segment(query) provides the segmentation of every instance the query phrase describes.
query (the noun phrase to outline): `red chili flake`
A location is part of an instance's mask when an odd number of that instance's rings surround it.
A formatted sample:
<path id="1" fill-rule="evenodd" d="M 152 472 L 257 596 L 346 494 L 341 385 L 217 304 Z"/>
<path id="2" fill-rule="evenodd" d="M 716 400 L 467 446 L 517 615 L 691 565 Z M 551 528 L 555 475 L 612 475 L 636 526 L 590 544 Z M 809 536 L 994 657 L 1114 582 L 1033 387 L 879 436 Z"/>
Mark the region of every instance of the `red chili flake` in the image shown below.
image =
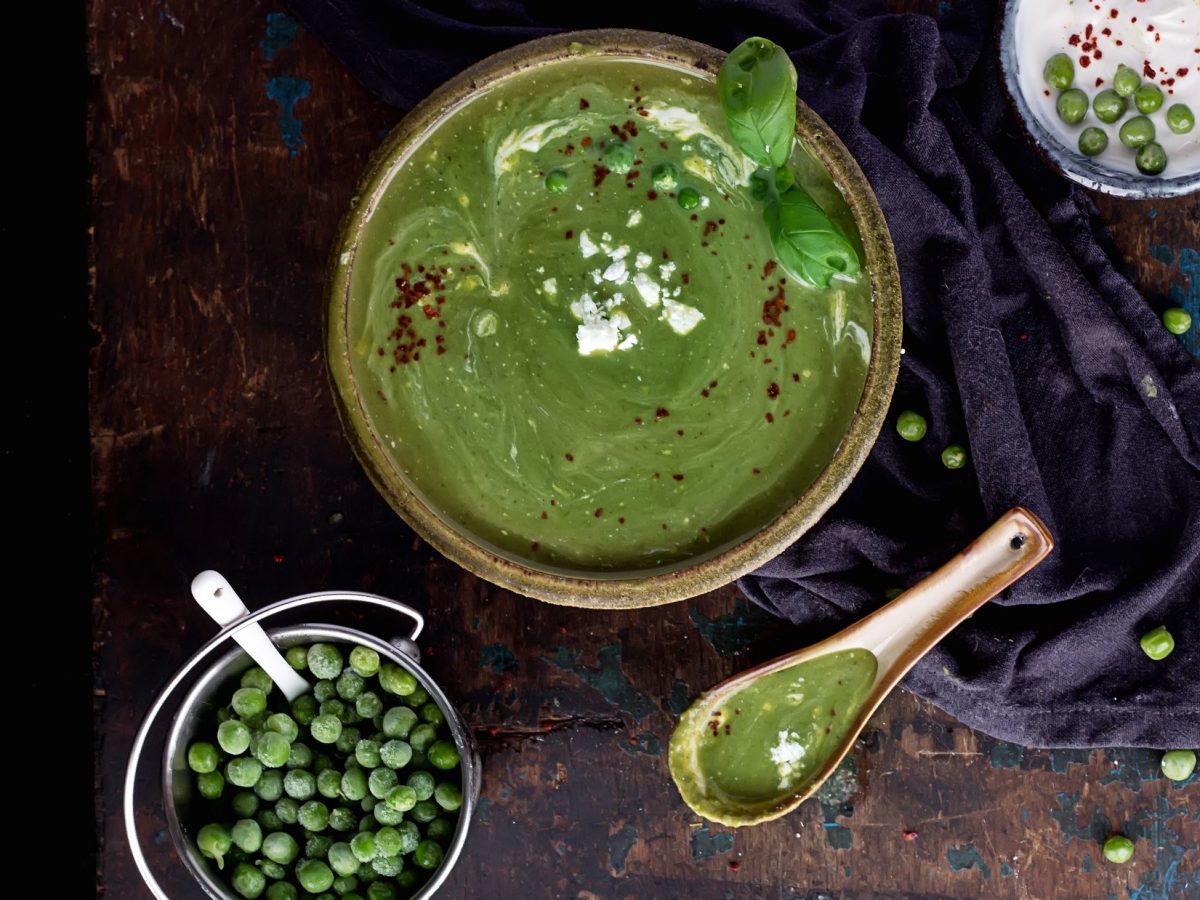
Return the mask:
<path id="1" fill-rule="evenodd" d="M 1069 39 L 1069 44 L 1072 46 L 1078 46 L 1081 41 L 1081 37 L 1077 34 L 1073 34 Z"/>
<path id="2" fill-rule="evenodd" d="M 1111 36 L 1112 32 L 1109 28 L 1105 27 L 1100 33 L 1105 36 Z"/>
<path id="3" fill-rule="evenodd" d="M 1148 60 L 1144 60 L 1143 69 L 1143 73 L 1146 78 L 1154 79 L 1156 75 L 1156 72 L 1154 68 Z"/>
<path id="4" fill-rule="evenodd" d="M 719 385 L 717 380 L 714 380 L 709 383 L 709 387 L 711 388 L 715 388 Z"/>
<path id="5" fill-rule="evenodd" d="M 600 164 L 594 164 L 594 186 L 599 187 L 607 176 L 611 173 L 611 170 Z"/>
<path id="6" fill-rule="evenodd" d="M 1098 77 L 1095 82 L 1095 86 L 1098 87 L 1102 85 L 1104 81 L 1104 79 Z"/>
<path id="7" fill-rule="evenodd" d="M 1103 58 L 1103 54 L 1101 50 L 1095 49 L 1093 53 L 1094 60 L 1099 60 Z"/>
<path id="8" fill-rule="evenodd" d="M 767 336 L 765 331 L 760 330 L 757 337 L 757 344 L 764 347 L 767 343 Z"/>
<path id="9" fill-rule="evenodd" d="M 580 141 L 581 145 L 585 148 L 589 147 L 593 142 L 592 136 L 586 136 Z"/>
<path id="10" fill-rule="evenodd" d="M 760 474 L 761 474 L 761 472 L 759 468 L 753 468 L 752 470 L 752 474 L 756 476 Z"/>
<path id="11" fill-rule="evenodd" d="M 731 735 L 731 726 L 728 722 L 724 726 L 724 731 L 725 735 Z M 736 871 L 737 862 L 731 864 L 731 868 Z"/>
<path id="12" fill-rule="evenodd" d="M 573 144 L 567 144 L 563 150 L 563 155 L 568 157 L 572 155 L 575 148 Z"/>
<path id="13" fill-rule="evenodd" d="M 1048 90 L 1044 90 L 1044 94 L 1047 98 L 1051 96 L 1051 92 L 1047 89 Z"/>
<path id="14" fill-rule="evenodd" d="M 647 199 L 652 201 L 656 200 L 658 196 L 656 191 L 650 189 L 647 193 Z"/>
<path id="15" fill-rule="evenodd" d="M 1085 36 L 1090 39 L 1092 37 L 1094 29 L 1093 30 L 1093 25 L 1089 23 L 1085 28 Z"/>
<path id="16" fill-rule="evenodd" d="M 532 552 L 538 552 L 540 546 L 538 542 L 531 542 L 531 548 Z"/>
<path id="17" fill-rule="evenodd" d="M 771 382 L 767 389 L 767 394 L 770 399 L 776 399 L 779 395 L 780 389 L 777 383 Z"/>
<path id="18" fill-rule="evenodd" d="M 677 432 L 676 432 L 678 436 L 683 436 L 684 434 L 684 430 L 682 429 L 677 429 Z"/>
<path id="19" fill-rule="evenodd" d="M 1117 47 L 1123 46 L 1123 41 L 1120 39 L 1116 39 L 1114 43 Z"/>
<path id="20" fill-rule="evenodd" d="M 623 126 L 624 130 L 632 137 L 638 137 L 638 129 L 636 123 L 632 120 L 627 119 Z"/>
<path id="21" fill-rule="evenodd" d="M 771 358 L 767 357 L 763 360 L 763 365 L 770 365 L 773 361 Z"/>
<path id="22" fill-rule="evenodd" d="M 702 397 L 706 398 L 710 396 L 710 393 L 708 389 L 702 389 L 700 393 Z"/>
<path id="23" fill-rule="evenodd" d="M 541 513 L 541 517 L 543 520 L 548 519 L 548 512 L 543 510 Z"/>
<path id="24" fill-rule="evenodd" d="M 711 234 L 717 231 L 719 227 L 715 221 L 711 220 L 707 220 L 705 223 L 702 234 L 706 237 Z"/>
<path id="25" fill-rule="evenodd" d="M 734 872 L 738 871 L 740 867 L 740 863 L 735 860 L 729 862 L 729 869 Z M 725 732 L 728 734 L 728 731 Z"/>
<path id="26" fill-rule="evenodd" d="M 659 479 L 662 475 L 658 472 L 654 472 L 653 477 L 655 479 Z"/>
<path id="27" fill-rule="evenodd" d="M 633 421 L 635 425 L 642 425 L 644 420 L 640 417 L 635 417 Z"/>
<path id="28" fill-rule="evenodd" d="M 581 97 L 579 101 L 579 109 L 584 110 L 588 109 L 590 105 L 586 99 Z"/>
<path id="29" fill-rule="evenodd" d="M 620 516 L 618 520 L 619 524 L 624 524 L 626 520 L 625 519 L 625 518 Z"/>
<path id="30" fill-rule="evenodd" d="M 1176 77 L 1184 77 L 1189 73 L 1189 69 L 1185 67 L 1181 67 L 1176 70 Z"/>
<path id="31" fill-rule="evenodd" d="M 904 841 L 909 842 L 913 841 L 918 837 L 918 832 L 914 830 L 906 830 L 902 832 L 902 837 Z"/>
<path id="32" fill-rule="evenodd" d="M 789 329 L 786 336 L 785 344 L 790 344 L 796 340 L 797 334 L 795 329 Z"/>
<path id="33" fill-rule="evenodd" d="M 566 626 L 560 626 L 559 630 L 560 634 L 567 634 L 568 630 Z"/>
<path id="34" fill-rule="evenodd" d="M 284 563 L 285 559 L 284 555 L 277 554 L 272 557 L 274 563 L 278 565 Z"/>
<path id="35" fill-rule="evenodd" d="M 602 507 L 595 509 L 594 516 L 598 518 L 602 517 L 603 513 L 603 508 Z"/>
<path id="36" fill-rule="evenodd" d="M 491 737 L 495 737 L 498 735 L 499 729 L 497 726 L 488 726 L 488 731 Z"/>
<path id="37" fill-rule="evenodd" d="M 565 459 L 569 462 L 573 462 L 574 460 L 573 454 L 569 453 L 565 453 Z"/>
<path id="38" fill-rule="evenodd" d="M 658 419 L 664 418 L 669 416 L 670 414 L 666 408 L 661 407 L 656 410 L 655 414 L 655 418 Z"/>
<path id="39" fill-rule="evenodd" d="M 565 239 L 569 240 L 573 238 L 573 230 L 569 230 L 565 231 L 564 236 Z"/>
<path id="40" fill-rule="evenodd" d="M 782 327 L 781 315 L 787 308 L 784 302 L 784 296 L 783 289 L 779 288 L 779 292 L 763 302 L 762 320 L 765 324 L 778 327 Z"/>
<path id="41" fill-rule="evenodd" d="M 1087 68 L 1090 66 L 1091 60 L 1088 56 L 1082 56 L 1079 61 L 1081 68 Z"/>
<path id="42" fill-rule="evenodd" d="M 1119 16 L 1119 13 L 1118 9 L 1110 9 L 1109 17 L 1116 20 Z"/>
<path id="43" fill-rule="evenodd" d="M 765 415 L 766 420 L 769 424 L 774 422 L 774 417 L 772 413 L 768 412 Z"/>
<path id="44" fill-rule="evenodd" d="M 552 498 L 550 500 L 550 505 L 553 507 L 557 505 L 556 499 Z"/>
<path id="45" fill-rule="evenodd" d="M 672 478 L 676 481 L 683 481 L 685 476 L 682 474 L 677 473 L 672 475 Z"/>
<path id="46" fill-rule="evenodd" d="M 690 282 L 690 273 L 683 273 L 681 276 L 681 281 L 683 285 L 688 285 Z"/>

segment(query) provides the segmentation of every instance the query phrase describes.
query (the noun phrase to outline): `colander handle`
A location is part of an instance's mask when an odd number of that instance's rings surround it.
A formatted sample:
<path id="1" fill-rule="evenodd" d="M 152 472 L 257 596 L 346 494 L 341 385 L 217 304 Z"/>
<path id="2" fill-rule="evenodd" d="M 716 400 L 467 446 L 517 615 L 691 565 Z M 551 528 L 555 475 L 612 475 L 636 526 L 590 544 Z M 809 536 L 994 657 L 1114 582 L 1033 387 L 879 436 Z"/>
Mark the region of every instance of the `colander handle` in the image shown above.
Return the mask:
<path id="1" fill-rule="evenodd" d="M 138 835 L 134 816 L 135 780 L 148 734 L 166 703 L 191 672 L 237 632 L 248 625 L 262 621 L 278 613 L 321 603 L 338 602 L 363 603 L 384 608 L 400 614 L 414 622 L 407 639 L 414 643 L 424 629 L 423 614 L 405 604 L 382 596 L 362 592 L 340 591 L 327 591 L 287 598 L 267 605 L 232 622 L 194 653 L 158 694 L 135 736 L 125 777 L 123 792 L 123 811 L 127 840 L 137 868 L 145 884 L 157 900 L 172 900 L 159 884 L 151 871 Z"/>

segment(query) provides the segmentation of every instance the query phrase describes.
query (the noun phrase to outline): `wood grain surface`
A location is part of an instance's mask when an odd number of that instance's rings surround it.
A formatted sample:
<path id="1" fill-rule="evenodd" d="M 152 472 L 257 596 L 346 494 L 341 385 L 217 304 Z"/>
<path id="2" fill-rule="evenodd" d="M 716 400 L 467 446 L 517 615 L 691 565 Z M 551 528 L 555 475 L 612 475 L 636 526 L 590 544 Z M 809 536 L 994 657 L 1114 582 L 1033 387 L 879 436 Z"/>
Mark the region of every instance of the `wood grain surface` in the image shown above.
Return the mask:
<path id="1" fill-rule="evenodd" d="M 815 799 L 781 821 L 737 832 L 703 824 L 682 804 L 669 779 L 663 750 L 675 717 L 694 695 L 732 672 L 808 640 L 751 609 L 733 588 L 663 609 L 584 615 L 509 594 L 464 573 L 418 541 L 371 488 L 340 433 L 326 382 L 320 328 L 323 267 L 335 228 L 366 158 L 399 116 L 371 98 L 312 36 L 299 29 L 276 2 L 93 0 L 88 4 L 89 62 L 95 87 L 88 126 L 92 171 L 90 416 L 97 572 L 93 601 L 99 892 L 118 899 L 148 897 L 133 866 L 120 819 L 120 786 L 132 736 L 158 687 L 214 629 L 188 598 L 187 584 L 197 570 L 215 566 L 235 581 L 250 604 L 329 587 L 367 589 L 407 601 L 427 612 L 426 667 L 459 704 L 482 745 L 484 797 L 464 856 L 444 889 L 449 898 L 863 898 L 867 897 L 1132 898 L 1147 900 L 1200 896 L 1200 788 L 1173 786 L 1160 776 L 1154 751 L 1030 751 L 974 733 L 915 697 L 899 692 L 886 702 L 846 765 Z M 1097 199 L 1150 304 L 1197 304 L 1200 201 L 1141 203 Z M 142 827 L 156 863 L 169 873 L 172 897 L 195 897 L 170 853 L 152 780 L 141 793 Z M 1104 863 L 1099 844 L 1111 828 L 1138 838 L 1134 861 L 1123 868 Z"/>

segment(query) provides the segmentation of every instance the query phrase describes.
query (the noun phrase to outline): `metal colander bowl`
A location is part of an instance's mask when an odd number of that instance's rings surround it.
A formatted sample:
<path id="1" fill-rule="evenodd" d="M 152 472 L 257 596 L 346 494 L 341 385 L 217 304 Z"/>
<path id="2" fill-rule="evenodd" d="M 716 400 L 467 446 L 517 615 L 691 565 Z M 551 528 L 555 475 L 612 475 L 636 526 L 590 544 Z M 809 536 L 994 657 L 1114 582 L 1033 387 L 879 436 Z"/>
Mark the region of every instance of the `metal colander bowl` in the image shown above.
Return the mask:
<path id="1" fill-rule="evenodd" d="M 357 629 L 331 624 L 304 624 L 268 629 L 269 636 L 281 650 L 296 644 L 318 641 L 366 646 L 410 672 L 442 711 L 461 758 L 460 769 L 463 799 L 455 832 L 441 864 L 413 898 L 430 898 L 445 880 L 461 854 L 480 792 L 481 767 L 473 736 L 438 685 L 419 665 L 419 652 L 415 640 L 423 626 L 423 618 L 415 610 L 388 598 L 354 592 L 325 592 L 286 599 L 270 605 L 231 624 L 210 641 L 181 668 L 155 700 L 135 739 L 126 776 L 124 806 L 127 834 L 137 867 L 150 890 L 161 900 L 170 898 L 154 878 L 137 833 L 133 811 L 134 791 L 145 742 L 154 723 L 191 672 L 200 669 L 182 701 L 174 709 L 163 749 L 161 791 L 164 817 L 177 854 L 205 894 L 216 900 L 241 900 L 209 861 L 202 857 L 189 830 L 198 824 L 188 818 L 194 795 L 193 779 L 185 757 L 189 744 L 214 723 L 217 709 L 226 704 L 221 700 L 232 681 L 255 662 L 236 644 L 213 661 L 209 657 L 229 643 L 237 629 L 295 608 L 324 602 L 359 603 L 390 609 L 416 622 L 409 635 L 386 641 Z"/>

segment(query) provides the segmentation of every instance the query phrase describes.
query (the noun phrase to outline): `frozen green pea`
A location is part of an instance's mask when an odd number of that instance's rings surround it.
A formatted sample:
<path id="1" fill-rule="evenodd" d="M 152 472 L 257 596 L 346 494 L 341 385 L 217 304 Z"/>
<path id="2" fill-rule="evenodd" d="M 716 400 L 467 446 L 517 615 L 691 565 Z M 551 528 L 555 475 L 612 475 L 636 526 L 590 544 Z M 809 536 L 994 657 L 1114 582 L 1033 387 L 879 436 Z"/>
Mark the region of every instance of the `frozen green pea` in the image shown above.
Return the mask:
<path id="1" fill-rule="evenodd" d="M 251 792 L 247 791 L 243 791 L 235 794 L 231 801 L 231 808 L 235 814 L 242 818 L 247 818 L 252 816 L 257 812 L 259 805 L 259 798 Z"/>
<path id="2" fill-rule="evenodd" d="M 335 769 L 327 769 L 318 773 L 316 779 L 316 784 L 317 792 L 323 796 L 331 799 L 335 799 L 341 796 L 341 789 L 342 775 Z"/>
<path id="3" fill-rule="evenodd" d="M 369 739 L 360 739 L 355 746 L 354 753 L 356 761 L 365 768 L 372 769 L 379 766 L 381 762 L 380 746 L 376 741 Z"/>
<path id="4" fill-rule="evenodd" d="M 960 444 L 951 444 L 944 449 L 941 455 L 942 462 L 945 467 L 953 470 L 962 468 L 966 465 L 967 459 L 967 452 L 965 447 Z"/>
<path id="5" fill-rule="evenodd" d="M 332 887 L 334 893 L 339 896 L 352 900 L 356 897 L 360 898 L 355 892 L 359 885 L 359 879 L 354 875 L 336 877 Z"/>
<path id="6" fill-rule="evenodd" d="M 1168 127 L 1174 134 L 1185 134 L 1191 132 L 1195 124 L 1195 117 L 1190 107 L 1182 103 L 1172 104 L 1167 110 L 1166 119 Z"/>
<path id="7" fill-rule="evenodd" d="M 299 804 L 296 799 L 289 797 L 282 797 L 275 803 L 274 810 L 276 815 L 282 823 L 290 825 L 296 824 L 298 820 L 298 816 Z"/>
<path id="8" fill-rule="evenodd" d="M 292 646 L 287 649 L 284 655 L 286 660 L 291 667 L 298 671 L 304 671 L 307 667 L 307 648 L 303 646 Z"/>
<path id="9" fill-rule="evenodd" d="M 437 817 L 439 810 L 438 805 L 432 800 L 424 800 L 418 802 L 410 812 L 409 814 L 412 819 L 417 822 L 423 824 L 430 822 Z"/>
<path id="10" fill-rule="evenodd" d="M 415 727 L 408 736 L 408 741 L 414 750 L 425 751 L 432 745 L 437 738 L 437 734 L 436 730 L 433 726 L 426 724 L 422 724 Z"/>
<path id="11" fill-rule="evenodd" d="M 456 811 L 461 807 L 463 800 L 461 789 L 457 785 L 450 783 L 443 783 L 436 786 L 433 797 L 438 806 L 447 811 Z"/>
<path id="12" fill-rule="evenodd" d="M 386 742 L 380 747 L 380 757 L 383 764 L 393 769 L 398 769 L 407 765 L 412 758 L 413 754 L 412 748 L 406 741 L 394 739 Z"/>
<path id="13" fill-rule="evenodd" d="M 231 879 L 231 884 L 237 893 L 248 900 L 260 897 L 266 888 L 266 877 L 258 868 L 247 863 L 239 863 L 234 870 Z"/>
<path id="14" fill-rule="evenodd" d="M 367 894 L 365 900 L 398 900 L 398 894 L 393 886 L 381 881 L 373 883 L 368 886 Z M 401 872 L 397 879 L 398 884 L 406 872 Z"/>
<path id="15" fill-rule="evenodd" d="M 1194 750 L 1171 750 L 1164 754 L 1160 763 L 1162 772 L 1168 779 L 1178 782 L 1186 781 L 1196 769 L 1197 755 Z"/>
<path id="16" fill-rule="evenodd" d="M 238 787 L 252 788 L 256 784 L 263 772 L 262 764 L 256 759 L 249 757 L 238 757 L 227 763 L 225 770 L 225 777 L 228 782 Z"/>
<path id="17" fill-rule="evenodd" d="M 298 900 L 299 896 L 297 888 L 288 882 L 277 881 L 268 886 L 265 894 L 266 900 Z"/>
<path id="18" fill-rule="evenodd" d="M 428 839 L 419 843 L 413 854 L 413 861 L 416 866 L 429 870 L 435 869 L 441 864 L 444 855 L 441 847 L 435 842 Z"/>
<path id="19" fill-rule="evenodd" d="M 1133 95 L 1141 83 L 1141 76 L 1137 71 L 1121 63 L 1113 78 L 1113 89 L 1119 96 L 1127 98 Z"/>
<path id="20" fill-rule="evenodd" d="M 1159 626 L 1142 636 L 1139 643 L 1147 656 L 1156 661 L 1164 659 L 1173 651 L 1175 644 L 1173 637 L 1164 626 Z"/>
<path id="21" fill-rule="evenodd" d="M 349 655 L 349 665 L 359 675 L 364 678 L 369 678 L 379 672 L 380 662 L 379 654 L 373 649 L 362 646 L 354 646 Z"/>
<path id="22" fill-rule="evenodd" d="M 199 774 L 209 773 L 215 771 L 219 764 L 219 754 L 216 748 L 210 742 L 195 742 L 187 749 L 187 761 L 191 770 Z"/>
<path id="23" fill-rule="evenodd" d="M 354 701 L 363 692 L 365 683 L 363 677 L 353 670 L 347 667 L 337 679 L 335 686 L 338 696 L 345 701 Z"/>
<path id="24" fill-rule="evenodd" d="M 385 803 L 377 803 L 372 814 L 380 826 L 393 826 L 401 824 L 404 820 L 404 812 L 397 810 Z"/>
<path id="25" fill-rule="evenodd" d="M 413 789 L 417 800 L 424 801 L 429 800 L 433 795 L 435 788 L 435 781 L 434 777 L 431 773 L 424 771 L 415 771 L 410 774 L 406 782 L 407 786 Z"/>
<path id="26" fill-rule="evenodd" d="M 399 666 L 389 662 L 385 662 L 380 665 L 379 676 L 380 687 L 388 693 L 399 696 L 406 696 L 412 694 L 416 689 L 418 685 L 414 676 Z"/>
<path id="27" fill-rule="evenodd" d="M 313 759 L 313 754 L 311 750 L 307 745 L 300 742 L 293 742 L 290 748 L 287 766 L 290 769 L 307 769 L 312 765 Z"/>
<path id="28" fill-rule="evenodd" d="M 290 742 L 286 736 L 274 731 L 264 731 L 253 746 L 252 751 L 255 758 L 266 767 L 271 768 L 284 767 L 290 755 Z"/>
<path id="29" fill-rule="evenodd" d="M 1054 89 L 1063 90 L 1069 87 L 1073 82 L 1075 73 L 1073 60 L 1065 53 L 1058 53 L 1051 56 L 1044 65 L 1043 76 L 1045 83 Z"/>
<path id="30" fill-rule="evenodd" d="M 244 718 L 261 714 L 266 710 L 267 704 L 266 694 L 257 688 L 249 687 L 243 687 L 235 691 L 231 700 L 231 705 L 235 713 Z"/>
<path id="31" fill-rule="evenodd" d="M 329 755 L 321 752 L 316 752 L 313 754 L 312 771 L 317 774 L 326 770 L 335 768 L 332 760 Z"/>
<path id="32" fill-rule="evenodd" d="M 267 717 L 264 727 L 268 731 L 277 733 L 285 737 L 289 743 L 296 740 L 299 735 L 299 727 L 292 717 L 284 713 L 275 713 Z"/>
<path id="33" fill-rule="evenodd" d="M 444 844 L 450 840 L 454 834 L 455 826 L 451 820 L 443 816 L 439 816 L 429 823 L 426 828 L 426 835 L 429 839 L 437 841 Z"/>
<path id="34" fill-rule="evenodd" d="M 319 708 L 320 715 L 333 715 L 341 719 L 345 713 L 346 705 L 341 699 L 334 697 L 322 702 Z"/>
<path id="35" fill-rule="evenodd" d="M 401 838 L 402 843 L 401 850 L 401 854 L 405 855 L 413 852 L 421 839 L 420 831 L 416 823 L 409 821 L 405 821 L 398 825 L 396 829 Z"/>
<path id="36" fill-rule="evenodd" d="M 307 858 L 298 864 L 295 869 L 295 875 L 302 888 L 312 893 L 317 893 L 327 890 L 332 886 L 334 879 L 334 873 L 326 863 L 320 860 Z"/>
<path id="37" fill-rule="evenodd" d="M 419 716 L 409 707 L 393 707 L 384 714 L 382 728 L 385 735 L 390 738 L 406 738 L 417 724 Z"/>
<path id="38" fill-rule="evenodd" d="M 329 848 L 327 855 L 328 862 L 334 872 L 340 875 L 353 875 L 359 870 L 360 862 L 353 852 L 350 843 L 338 841 L 332 844 Z"/>
<path id="39" fill-rule="evenodd" d="M 261 668 L 257 666 L 252 666 L 243 673 L 240 680 L 240 687 L 247 687 L 256 688 L 266 694 L 270 694 L 274 686 L 273 682 L 269 675 Z"/>
<path id="40" fill-rule="evenodd" d="M 455 769 L 460 763 L 460 756 L 454 744 L 444 740 L 437 740 L 427 750 L 427 758 L 430 765 L 443 770 Z"/>
<path id="41" fill-rule="evenodd" d="M 223 751 L 233 756 L 237 756 L 245 752 L 250 744 L 251 732 L 242 722 L 236 719 L 231 719 L 219 724 L 217 731 L 217 741 Z"/>
<path id="42" fill-rule="evenodd" d="M 398 875 L 403 868 L 403 862 L 401 858 L 397 857 L 384 857 L 380 856 L 375 858 L 371 861 L 371 867 L 380 875 L 387 877 L 392 877 Z"/>
<path id="43" fill-rule="evenodd" d="M 1165 310 L 1162 316 L 1162 322 L 1167 331 L 1176 335 L 1183 335 L 1191 328 L 1192 322 L 1191 314 L 1186 310 L 1180 307 L 1172 307 Z"/>
<path id="44" fill-rule="evenodd" d="M 363 691 L 355 700 L 355 709 L 357 713 L 365 719 L 371 719 L 383 712 L 383 704 L 376 693 L 368 691 Z"/>
<path id="45" fill-rule="evenodd" d="M 1165 170 L 1168 160 L 1167 154 L 1160 144 L 1156 142 L 1151 142 L 1137 149 L 1135 156 L 1135 165 L 1142 174 L 1149 175 L 1159 175 Z"/>
<path id="46" fill-rule="evenodd" d="M 683 188 L 678 191 L 676 199 L 678 204 L 682 209 L 690 211 L 699 208 L 702 202 L 702 196 L 696 189 L 689 186 Z"/>
<path id="47" fill-rule="evenodd" d="M 370 792 L 376 799 L 382 799 L 386 797 L 392 788 L 398 784 L 397 774 L 389 768 L 380 767 L 373 770 L 369 775 L 368 782 Z"/>
<path id="48" fill-rule="evenodd" d="M 282 828 L 285 823 L 272 808 L 264 808 L 259 811 L 255 817 L 265 831 L 270 832 L 276 831 Z"/>
<path id="49" fill-rule="evenodd" d="M 1119 138 L 1124 145 L 1132 149 L 1137 149 L 1155 140 L 1156 133 L 1155 126 L 1151 120 L 1144 116 L 1136 116 L 1123 123 L 1118 133 Z"/>
<path id="50" fill-rule="evenodd" d="M 1124 115 L 1127 109 L 1127 100 L 1110 88 L 1097 93 L 1092 101 L 1092 109 L 1097 118 L 1104 123 L 1114 123 Z"/>
<path id="51" fill-rule="evenodd" d="M 377 854 L 377 848 L 374 834 L 368 831 L 361 831 L 350 840 L 350 847 L 354 856 L 359 862 L 370 862 Z"/>
<path id="52" fill-rule="evenodd" d="M 312 773 L 301 769 L 294 769 L 288 771 L 284 777 L 283 788 L 287 796 L 299 800 L 309 800 L 317 791 L 316 777 Z"/>
<path id="53" fill-rule="evenodd" d="M 675 165 L 669 162 L 663 162 L 656 165 L 652 171 L 652 182 L 655 189 L 662 192 L 670 192 L 677 189 L 679 182 L 679 171 Z"/>
<path id="54" fill-rule="evenodd" d="M 254 793 L 263 800 L 269 802 L 273 802 L 279 799 L 283 794 L 283 777 L 280 771 L 271 769 L 262 771 L 259 778 L 253 786 Z"/>
<path id="55" fill-rule="evenodd" d="M 442 727 L 445 722 L 445 718 L 444 714 L 438 705 L 433 702 L 424 704 L 417 713 L 422 721 L 438 728 Z"/>
<path id="56" fill-rule="evenodd" d="M 196 779 L 197 789 L 202 797 L 212 800 L 220 798 L 224 790 L 225 780 L 222 774 L 217 771 L 197 774 Z"/>
<path id="57" fill-rule="evenodd" d="M 325 858 L 334 842 L 332 838 L 326 835 L 313 835 L 307 839 L 305 850 L 305 855 L 314 858 Z"/>
<path id="58" fill-rule="evenodd" d="M 1126 863 L 1132 858 L 1134 851 L 1134 843 L 1126 837 L 1119 835 L 1113 835 L 1106 840 L 1103 846 L 1103 855 L 1109 861 L 1118 864 Z"/>
<path id="59" fill-rule="evenodd" d="M 375 797 L 369 795 L 360 800 L 360 806 L 365 813 L 370 813 L 379 802 Z"/>
<path id="60" fill-rule="evenodd" d="M 399 833 L 395 828 L 388 826 L 379 829 L 375 834 L 376 853 L 380 856 L 400 856 L 402 840 Z"/>
<path id="61" fill-rule="evenodd" d="M 313 739 L 322 744 L 334 744 L 341 735 L 343 726 L 340 720 L 334 715 L 319 715 L 311 722 L 310 731 Z"/>
<path id="62" fill-rule="evenodd" d="M 1148 115 L 1160 109 L 1164 101 L 1163 91 L 1154 83 L 1143 83 L 1135 92 L 1133 96 L 1135 105 L 1140 112 Z"/>
<path id="63" fill-rule="evenodd" d="M 430 696 L 426 690 L 418 684 L 412 692 L 402 698 L 402 702 L 415 710 L 418 709 L 430 700 Z"/>
<path id="64" fill-rule="evenodd" d="M 388 806 L 400 812 L 407 812 L 415 806 L 417 799 L 415 790 L 410 785 L 397 785 L 390 790 L 385 799 Z"/>
<path id="65" fill-rule="evenodd" d="M 271 879 L 282 879 L 287 875 L 287 871 L 277 863 L 267 859 L 259 858 L 254 862 L 266 876 Z M 290 882 L 287 886 L 294 889 Z"/>
<path id="66" fill-rule="evenodd" d="M 570 175 L 563 169 L 557 168 L 549 171 L 545 176 L 544 183 L 546 190 L 554 194 L 560 194 L 564 193 L 568 190 L 570 182 Z"/>
<path id="67" fill-rule="evenodd" d="M 335 743 L 335 747 L 339 753 L 348 755 L 352 754 L 354 749 L 361 738 L 361 732 L 358 728 L 352 727 L 345 727 Z"/>
<path id="68" fill-rule="evenodd" d="M 323 802 L 316 800 L 309 800 L 302 804 L 298 810 L 297 821 L 300 826 L 312 832 L 322 832 L 329 824 L 330 814 L 328 808 Z"/>
<path id="69" fill-rule="evenodd" d="M 1086 156 L 1091 157 L 1099 155 L 1107 148 L 1109 139 L 1107 133 L 1101 128 L 1092 126 L 1084 129 L 1080 134 L 1078 144 L 1080 152 Z"/>
<path id="70" fill-rule="evenodd" d="M 319 704 L 327 701 L 336 697 L 336 687 L 335 682 L 329 679 L 321 679 L 314 684 L 313 691 L 313 695 Z"/>
<path id="71" fill-rule="evenodd" d="M 291 706 L 293 718 L 301 725 L 305 726 L 310 725 L 319 713 L 319 702 L 312 693 L 302 695 L 295 700 Z"/>
<path id="72" fill-rule="evenodd" d="M 309 670 L 319 679 L 336 679 L 342 671 L 344 664 L 342 651 L 336 646 L 328 643 L 318 642 L 310 646 L 308 650 L 307 659 Z"/>
<path id="73" fill-rule="evenodd" d="M 231 831 L 232 842 L 247 853 L 255 853 L 260 849 L 263 837 L 262 831 L 258 822 L 248 818 L 239 820 L 235 823 Z"/>
<path id="74" fill-rule="evenodd" d="M 232 845 L 232 837 L 229 830 L 222 825 L 214 823 L 210 823 L 200 828 L 196 835 L 196 844 L 202 855 L 216 861 L 219 869 L 224 867 L 224 856 L 229 852 Z"/>
<path id="75" fill-rule="evenodd" d="M 347 769 L 340 782 L 340 792 L 345 799 L 355 801 L 361 800 L 367 795 L 369 787 L 367 774 L 362 768 L 355 767 Z"/>
<path id="76" fill-rule="evenodd" d="M 357 818 L 351 810 L 345 807 L 338 807 L 329 814 L 329 827 L 333 828 L 335 831 L 346 832 L 354 829 L 357 823 Z"/>
<path id="77" fill-rule="evenodd" d="M 267 858 L 281 865 L 289 865 L 298 853 L 299 848 L 294 838 L 286 832 L 276 831 L 265 836 L 262 843 L 261 852 Z"/>

